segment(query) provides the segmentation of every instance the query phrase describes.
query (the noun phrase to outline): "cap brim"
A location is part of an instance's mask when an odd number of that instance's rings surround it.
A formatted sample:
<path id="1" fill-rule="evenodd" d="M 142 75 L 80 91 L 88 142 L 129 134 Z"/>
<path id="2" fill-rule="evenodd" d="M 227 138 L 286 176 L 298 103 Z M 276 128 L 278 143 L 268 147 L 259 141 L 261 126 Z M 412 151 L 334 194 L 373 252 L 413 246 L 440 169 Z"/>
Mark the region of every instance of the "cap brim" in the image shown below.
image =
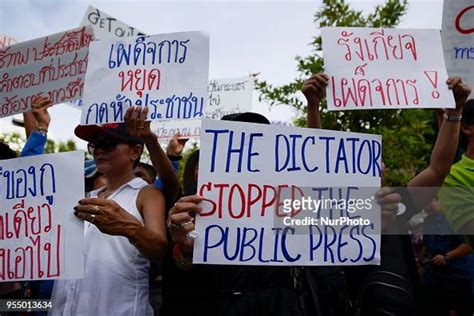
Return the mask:
<path id="1" fill-rule="evenodd" d="M 88 142 L 93 142 L 99 138 L 110 138 L 122 140 L 130 142 L 131 141 L 140 144 L 141 140 L 133 137 L 127 138 L 121 137 L 120 134 L 116 134 L 113 129 L 107 129 L 97 125 L 80 125 L 75 128 L 74 132 L 77 137 Z"/>

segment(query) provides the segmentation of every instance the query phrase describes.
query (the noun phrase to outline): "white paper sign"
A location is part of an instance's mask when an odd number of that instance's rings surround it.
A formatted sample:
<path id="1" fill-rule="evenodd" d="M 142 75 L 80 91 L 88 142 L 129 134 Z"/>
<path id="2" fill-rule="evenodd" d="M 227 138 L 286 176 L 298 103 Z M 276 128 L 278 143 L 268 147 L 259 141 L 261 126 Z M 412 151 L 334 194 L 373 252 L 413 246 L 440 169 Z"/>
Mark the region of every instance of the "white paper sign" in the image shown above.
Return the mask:
<path id="1" fill-rule="evenodd" d="M 3 34 L 0 34 L 0 49 L 4 49 L 5 47 L 10 46 L 14 44 L 18 43 L 18 41 L 11 37 Z"/>
<path id="2" fill-rule="evenodd" d="M 474 85 L 474 0 L 457 0 L 455 1 L 444 1 L 442 27 L 442 38 L 447 71 L 450 76 L 458 76 L 472 88 Z"/>
<path id="3" fill-rule="evenodd" d="M 194 119 L 202 117 L 207 96 L 206 88 L 208 80 L 209 58 L 209 37 L 202 32 L 184 32 L 160 35 L 143 36 L 118 42 L 109 40 L 103 40 L 92 44 L 90 48 L 91 60 L 87 71 L 81 124 L 85 125 L 115 122 L 122 122 L 126 111 L 132 105 L 149 107 L 148 120 Z"/>
<path id="4" fill-rule="evenodd" d="M 94 31 L 95 39 L 98 40 L 114 38 L 118 39 L 128 37 L 135 37 L 139 35 L 145 35 L 145 34 L 123 22 L 113 17 L 93 6 L 89 5 L 89 6 L 82 20 L 81 25 L 92 25 L 93 31 Z"/>
<path id="5" fill-rule="evenodd" d="M 32 98 L 39 96 L 46 96 L 55 104 L 81 97 L 84 84 L 84 77 L 86 72 L 88 60 L 88 48 L 93 38 L 91 26 L 83 27 L 33 40 L 19 43 L 0 50 L 0 118 L 31 110 Z"/>
<path id="6" fill-rule="evenodd" d="M 240 78 L 210 80 L 208 86 L 208 94 L 209 92 L 208 102 L 204 112 L 204 117 L 208 119 L 220 119 L 226 115 L 235 113 L 248 112 L 252 110 L 252 106 L 254 85 L 254 81 L 253 77 L 244 77 Z M 156 133 L 159 139 L 172 139 L 174 135 L 179 134 L 181 138 L 194 138 L 200 136 L 200 130 L 201 120 L 194 120 L 184 123 L 181 121 L 174 121 L 154 122 L 153 129 Z"/>
<path id="7" fill-rule="evenodd" d="M 204 264 L 260 265 L 353 265 L 378 264 L 380 260 L 380 206 L 374 202 L 374 195 L 380 185 L 382 147 L 380 136 L 315 129 L 309 129 L 215 120 L 203 120 L 199 164 L 198 194 L 206 199 L 201 203 L 202 211 L 196 217 L 196 230 L 198 237 L 194 242 L 193 262 Z M 293 201 L 309 201 L 305 206 L 293 204 Z M 350 225 L 342 225 L 347 220 L 353 220 Z M 320 205 L 311 210 L 307 205 Z"/>
<path id="8" fill-rule="evenodd" d="M 328 110 L 383 109 L 428 108 L 455 108 L 455 103 L 453 95 L 445 82 L 448 78 L 443 56 L 440 34 L 438 30 L 408 29 L 391 29 L 357 28 L 343 27 L 345 28 L 323 28 L 322 31 L 325 71 L 330 77 L 327 93 L 328 105 Z"/>
<path id="9" fill-rule="evenodd" d="M 82 278 L 84 274 L 83 231 L 83 222 L 75 217 L 73 207 L 84 197 L 83 152 L 82 151 L 42 155 L 0 161 L 0 282 L 8 281 Z"/>

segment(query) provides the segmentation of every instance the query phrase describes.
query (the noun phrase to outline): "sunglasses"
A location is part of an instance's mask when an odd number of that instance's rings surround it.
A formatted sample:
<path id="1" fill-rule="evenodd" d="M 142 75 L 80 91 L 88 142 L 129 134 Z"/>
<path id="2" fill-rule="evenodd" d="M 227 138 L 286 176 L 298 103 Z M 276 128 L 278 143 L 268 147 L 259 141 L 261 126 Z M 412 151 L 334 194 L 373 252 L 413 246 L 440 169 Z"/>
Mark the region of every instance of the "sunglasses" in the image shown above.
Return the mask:
<path id="1" fill-rule="evenodd" d="M 100 149 L 106 152 L 111 152 L 115 149 L 118 144 L 129 144 L 130 146 L 130 143 L 124 141 L 120 141 L 109 139 L 104 139 L 102 140 L 98 140 L 93 143 L 88 143 L 88 152 L 92 155 L 94 155 L 95 150 Z"/>

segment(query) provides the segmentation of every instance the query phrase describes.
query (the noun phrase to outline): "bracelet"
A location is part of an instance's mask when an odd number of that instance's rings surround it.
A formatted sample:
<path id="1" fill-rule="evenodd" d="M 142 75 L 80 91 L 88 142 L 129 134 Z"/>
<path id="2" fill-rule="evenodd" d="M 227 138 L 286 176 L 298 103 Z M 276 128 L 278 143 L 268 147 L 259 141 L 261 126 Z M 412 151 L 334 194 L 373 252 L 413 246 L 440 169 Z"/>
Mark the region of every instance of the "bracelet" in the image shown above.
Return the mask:
<path id="1" fill-rule="evenodd" d="M 457 122 L 463 121 L 462 120 L 462 115 L 457 115 L 459 116 L 453 115 L 449 115 L 446 113 L 444 113 L 443 118 L 448 121 Z"/>
<path id="2" fill-rule="evenodd" d="M 34 130 L 35 131 L 36 131 L 43 135 L 44 136 L 46 136 L 48 132 L 48 129 L 42 127 L 36 126 Z"/>

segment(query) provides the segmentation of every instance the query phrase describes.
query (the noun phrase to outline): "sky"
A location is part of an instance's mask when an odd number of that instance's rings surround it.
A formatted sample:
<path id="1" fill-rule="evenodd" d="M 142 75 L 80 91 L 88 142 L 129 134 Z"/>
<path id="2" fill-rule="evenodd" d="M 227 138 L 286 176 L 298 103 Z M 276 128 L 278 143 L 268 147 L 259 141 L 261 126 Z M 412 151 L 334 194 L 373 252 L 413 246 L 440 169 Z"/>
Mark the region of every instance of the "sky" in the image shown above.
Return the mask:
<path id="1" fill-rule="evenodd" d="M 179 1 L 165 1 L 155 0 L 139 1 L 129 0 L 125 1 L 47 0 L 0 0 L 0 33 L 8 35 L 21 42 L 74 28 L 79 25 L 89 4 L 148 34 L 154 34 L 198 30 L 210 33 L 210 79 L 241 77 L 254 73 L 260 73 L 258 77 L 276 85 L 285 84 L 297 77 L 295 56 L 306 56 L 312 53 L 309 44 L 318 31 L 314 23 L 314 14 L 321 5 L 321 1 L 272 1 L 268 0 L 252 1 Z M 408 12 L 403 18 L 399 27 L 408 28 L 441 28 L 443 0 L 409 0 Z M 73 127 L 79 123 L 80 111 L 61 103 L 50 110 L 52 120 L 49 137 L 56 140 L 74 139 L 82 149 L 86 145 L 73 136 Z M 368 13 L 372 11 L 375 5 L 385 1 L 372 1 L 348 0 L 352 7 Z M 11 118 L 0 119 L 0 131 L 8 130 Z M 288 116 L 288 110 L 283 108 L 280 112 L 270 113 L 273 119 Z M 259 107 L 260 112 L 268 113 L 267 105 L 263 104 L 253 104 Z"/>

